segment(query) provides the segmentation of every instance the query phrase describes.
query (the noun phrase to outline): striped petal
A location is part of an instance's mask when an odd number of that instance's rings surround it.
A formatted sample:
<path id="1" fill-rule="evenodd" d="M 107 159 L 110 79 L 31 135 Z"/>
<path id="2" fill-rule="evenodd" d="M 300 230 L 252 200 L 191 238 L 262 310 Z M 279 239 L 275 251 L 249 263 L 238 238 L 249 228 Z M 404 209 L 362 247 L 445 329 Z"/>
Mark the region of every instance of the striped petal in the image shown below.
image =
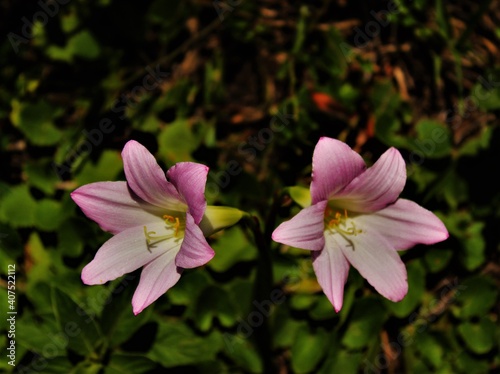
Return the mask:
<path id="1" fill-rule="evenodd" d="M 341 191 L 338 192 L 333 198 L 335 206 L 355 212 L 373 212 L 384 208 L 388 205 L 393 203 L 397 200 L 405 185 L 406 181 L 406 170 L 405 163 L 400 153 L 394 148 L 389 148 L 377 161 L 374 165 L 358 176 Z"/>
<path id="2" fill-rule="evenodd" d="M 362 173 L 366 167 L 365 163 L 359 154 L 355 152 L 345 143 L 335 139 L 324 137 L 318 141 L 313 154 L 311 191 L 312 205 L 320 201 L 327 200 L 350 183 L 353 179 Z"/>
<path id="3" fill-rule="evenodd" d="M 98 182 L 85 185 L 77 189 L 71 193 L 71 197 L 82 210 L 87 217 L 97 222 L 103 230 L 116 234 L 127 229 L 135 227 L 141 224 L 146 224 L 157 221 L 163 212 L 158 208 L 143 201 L 134 194 L 128 187 L 126 182 Z"/>
<path id="4" fill-rule="evenodd" d="M 170 210 L 179 211 L 186 211 L 186 205 L 182 200 L 174 185 L 167 181 L 165 174 L 151 153 L 143 146 L 134 140 L 127 142 L 122 152 L 125 173 L 128 184 L 135 194 L 148 203 Z"/>
<path id="5" fill-rule="evenodd" d="M 323 249 L 325 241 L 324 236 L 324 212 L 328 201 L 323 201 L 301 210 L 298 214 L 288 221 L 284 222 L 273 231 L 272 238 L 274 241 L 291 246 L 299 248 L 317 251 Z"/>

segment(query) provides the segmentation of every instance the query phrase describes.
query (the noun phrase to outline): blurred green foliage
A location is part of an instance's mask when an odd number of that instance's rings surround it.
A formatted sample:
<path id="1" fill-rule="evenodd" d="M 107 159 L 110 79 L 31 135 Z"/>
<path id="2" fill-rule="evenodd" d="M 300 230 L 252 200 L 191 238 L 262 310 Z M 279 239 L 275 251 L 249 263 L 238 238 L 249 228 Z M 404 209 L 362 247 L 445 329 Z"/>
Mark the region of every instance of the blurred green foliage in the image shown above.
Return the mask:
<path id="1" fill-rule="evenodd" d="M 377 2 L 196 1 L 149 0 L 145 2 L 104 0 L 88 3 L 79 0 L 25 3 L 6 1 L 1 4 L 0 93 L 0 261 L 2 313 L 7 302 L 8 264 L 16 264 L 16 361 L 18 372 L 69 373 L 262 373 L 495 373 L 500 369 L 499 287 L 500 277 L 498 228 L 500 224 L 500 185 L 498 181 L 500 92 L 499 9 L 498 2 L 448 2 L 432 0 Z M 110 236 L 85 217 L 68 196 L 76 187 L 91 182 L 124 179 L 120 151 L 128 139 L 136 139 L 150 149 L 164 168 L 180 161 L 198 161 L 211 167 L 206 192 L 208 203 L 236 206 L 260 218 L 265 239 L 275 226 L 300 210 L 288 200 L 273 202 L 274 191 L 293 185 L 309 186 L 313 148 L 321 135 L 345 140 L 371 164 L 391 145 L 400 150 L 408 164 L 408 181 L 403 195 L 434 211 L 443 219 L 451 235 L 447 241 L 431 246 L 418 246 L 402 254 L 408 269 L 409 294 L 399 304 L 382 299 L 352 268 L 345 291 L 344 307 L 337 315 L 316 282 L 307 251 L 271 244 L 274 283 L 267 299 L 255 299 L 260 247 L 244 224 L 214 235 L 210 241 L 217 255 L 206 267 L 185 271 L 179 283 L 137 317 L 133 315 L 130 303 L 140 273 L 136 272 L 102 286 L 83 286 L 79 272 Z M 6 353 L 8 323 L 2 314 L 0 349 Z M 15 372 L 3 353 L 0 371 Z M 265 328 L 269 329 L 267 349 L 258 338 Z"/>

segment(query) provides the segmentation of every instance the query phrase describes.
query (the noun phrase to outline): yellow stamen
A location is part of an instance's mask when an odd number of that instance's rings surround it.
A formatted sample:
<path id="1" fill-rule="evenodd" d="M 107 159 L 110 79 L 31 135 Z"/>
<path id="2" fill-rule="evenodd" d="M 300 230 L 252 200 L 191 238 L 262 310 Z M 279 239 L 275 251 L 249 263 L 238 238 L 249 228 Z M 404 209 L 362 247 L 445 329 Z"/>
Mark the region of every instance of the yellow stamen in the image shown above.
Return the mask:
<path id="1" fill-rule="evenodd" d="M 165 221 L 166 224 L 169 224 L 174 223 L 174 226 L 175 232 L 174 236 L 178 236 L 177 235 L 180 225 L 180 221 L 178 217 L 174 217 L 169 215 L 163 215 L 163 217 L 162 217 Z"/>
<path id="2" fill-rule="evenodd" d="M 162 217 L 166 225 L 172 227 L 175 233 L 171 234 L 158 236 L 157 235 L 156 231 L 149 231 L 145 225 L 144 228 L 144 234 L 148 247 L 148 251 L 150 247 L 154 247 L 158 242 L 172 238 L 177 238 L 181 227 L 181 223 L 180 218 L 169 215 L 163 215 Z"/>
<path id="3" fill-rule="evenodd" d="M 355 222 L 351 219 L 348 223 L 348 216 L 346 208 L 343 215 L 338 211 L 334 214 L 334 210 L 328 206 L 325 210 L 325 223 L 327 228 L 335 231 L 341 234 L 346 235 L 356 235 L 363 232 L 361 230 L 356 228 Z M 346 227 L 349 223 L 350 227 Z"/>

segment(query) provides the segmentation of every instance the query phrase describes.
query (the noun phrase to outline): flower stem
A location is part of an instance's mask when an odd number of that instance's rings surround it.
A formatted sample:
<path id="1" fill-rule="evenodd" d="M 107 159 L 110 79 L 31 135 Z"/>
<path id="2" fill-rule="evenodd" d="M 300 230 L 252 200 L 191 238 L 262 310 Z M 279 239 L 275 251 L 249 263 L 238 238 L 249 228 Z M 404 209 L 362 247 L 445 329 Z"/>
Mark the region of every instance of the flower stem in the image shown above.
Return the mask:
<path id="1" fill-rule="evenodd" d="M 259 313 L 262 311 L 256 310 L 255 305 L 261 305 L 263 301 L 269 301 L 271 297 L 273 278 L 270 250 L 270 236 L 264 235 L 261 229 L 259 219 L 254 216 L 246 215 L 244 221 L 253 234 L 259 254 L 252 299 L 252 311 Z M 268 317 L 263 315 L 262 317 L 263 323 L 259 326 L 255 327 L 254 334 L 254 341 L 262 359 L 264 369 L 264 373 L 275 373 L 275 368 L 272 356 L 272 336 L 270 332 Z"/>

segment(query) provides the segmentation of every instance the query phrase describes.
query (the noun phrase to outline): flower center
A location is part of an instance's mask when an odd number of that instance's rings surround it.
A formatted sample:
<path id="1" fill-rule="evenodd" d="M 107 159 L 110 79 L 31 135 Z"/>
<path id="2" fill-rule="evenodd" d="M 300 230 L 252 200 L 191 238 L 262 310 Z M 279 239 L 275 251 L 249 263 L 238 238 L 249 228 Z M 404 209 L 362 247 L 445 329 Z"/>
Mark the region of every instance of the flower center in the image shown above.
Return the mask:
<path id="1" fill-rule="evenodd" d="M 176 216 L 168 215 L 163 215 L 162 217 L 166 225 L 167 231 L 174 231 L 166 235 L 157 235 L 156 231 L 149 231 L 145 225 L 144 228 L 144 233 L 148 247 L 148 249 L 155 246 L 156 244 L 160 242 L 168 239 L 175 238 L 181 239 L 183 236 L 183 232 L 185 228 L 185 222 Z"/>
<path id="2" fill-rule="evenodd" d="M 362 230 L 357 228 L 355 224 L 354 220 L 349 218 L 347 210 L 345 209 L 341 212 L 332 208 L 328 205 L 325 210 L 324 216 L 325 230 L 330 230 L 333 234 L 337 233 L 345 239 L 351 245 L 348 245 L 354 249 L 354 246 L 352 242 L 348 237 L 351 236 L 355 236 L 362 233 Z"/>

